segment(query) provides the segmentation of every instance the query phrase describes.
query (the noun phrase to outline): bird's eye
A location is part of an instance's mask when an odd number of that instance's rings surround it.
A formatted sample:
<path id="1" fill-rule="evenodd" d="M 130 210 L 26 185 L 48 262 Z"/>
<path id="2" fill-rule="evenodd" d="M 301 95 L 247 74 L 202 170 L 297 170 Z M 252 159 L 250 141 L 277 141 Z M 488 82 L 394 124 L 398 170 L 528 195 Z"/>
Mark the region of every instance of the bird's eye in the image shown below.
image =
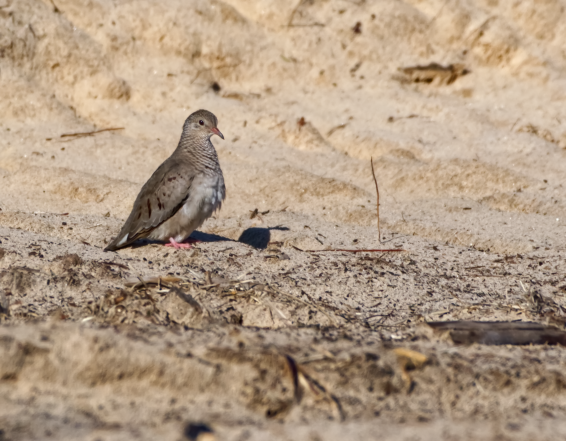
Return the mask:
<path id="1" fill-rule="evenodd" d="M 204 121 L 203 120 L 199 120 L 199 123 L 202 127 L 204 125 Z"/>

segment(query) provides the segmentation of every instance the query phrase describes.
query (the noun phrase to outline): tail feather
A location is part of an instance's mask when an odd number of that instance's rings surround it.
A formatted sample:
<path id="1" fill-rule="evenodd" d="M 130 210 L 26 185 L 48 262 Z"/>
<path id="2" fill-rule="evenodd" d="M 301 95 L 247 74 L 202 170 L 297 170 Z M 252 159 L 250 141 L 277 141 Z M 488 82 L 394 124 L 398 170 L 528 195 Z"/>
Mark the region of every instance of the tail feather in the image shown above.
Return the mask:
<path id="1" fill-rule="evenodd" d="M 123 236 L 118 235 L 113 241 L 108 244 L 104 251 L 115 251 L 128 245 L 134 241 L 128 241 L 128 234 L 127 234 Z"/>

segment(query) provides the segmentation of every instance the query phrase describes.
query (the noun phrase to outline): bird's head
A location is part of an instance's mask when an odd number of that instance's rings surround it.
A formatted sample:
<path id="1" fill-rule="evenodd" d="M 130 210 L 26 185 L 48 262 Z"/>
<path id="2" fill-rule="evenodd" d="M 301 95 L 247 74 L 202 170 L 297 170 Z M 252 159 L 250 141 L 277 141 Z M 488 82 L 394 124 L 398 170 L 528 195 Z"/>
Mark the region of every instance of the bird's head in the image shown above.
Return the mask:
<path id="1" fill-rule="evenodd" d="M 185 133 L 195 136 L 209 139 L 213 135 L 217 135 L 223 139 L 224 137 L 217 127 L 218 120 L 214 114 L 206 110 L 198 110 L 190 115 L 185 122 L 183 129 Z"/>

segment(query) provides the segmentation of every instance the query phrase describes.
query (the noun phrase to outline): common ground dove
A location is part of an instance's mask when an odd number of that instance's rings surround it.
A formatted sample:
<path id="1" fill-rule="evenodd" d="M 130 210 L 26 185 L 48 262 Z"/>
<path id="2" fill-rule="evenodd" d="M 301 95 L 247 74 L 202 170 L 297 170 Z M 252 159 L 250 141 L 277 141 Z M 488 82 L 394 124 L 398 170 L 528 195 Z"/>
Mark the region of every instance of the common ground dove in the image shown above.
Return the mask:
<path id="1" fill-rule="evenodd" d="M 217 127 L 217 118 L 210 111 L 198 110 L 189 116 L 185 122 L 179 144 L 171 156 L 161 164 L 142 188 L 134 203 L 132 211 L 117 237 L 104 250 L 113 251 L 127 246 L 141 238 L 169 241 L 168 245 L 177 248 L 190 248 L 190 245 L 182 242 L 221 206 L 226 194 L 224 180 L 216 151 L 209 138 L 215 134 L 225 139 Z"/>

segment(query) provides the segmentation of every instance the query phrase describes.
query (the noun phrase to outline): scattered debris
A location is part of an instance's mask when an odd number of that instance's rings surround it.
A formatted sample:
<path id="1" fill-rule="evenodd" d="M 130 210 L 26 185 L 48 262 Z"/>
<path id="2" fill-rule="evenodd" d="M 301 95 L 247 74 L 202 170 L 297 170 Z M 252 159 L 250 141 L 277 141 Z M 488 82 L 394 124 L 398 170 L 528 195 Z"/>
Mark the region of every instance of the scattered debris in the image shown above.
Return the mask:
<path id="1" fill-rule="evenodd" d="M 250 210 L 250 219 L 255 219 L 253 218 L 258 217 L 261 221 L 261 216 L 269 214 L 270 210 L 265 211 L 263 212 L 259 212 L 259 211 L 256 207 L 254 210 Z"/>
<path id="2" fill-rule="evenodd" d="M 345 123 L 334 127 L 329 130 L 326 136 L 329 137 L 338 130 L 344 129 L 347 125 L 347 123 Z"/>
<path id="3" fill-rule="evenodd" d="M 409 83 L 421 83 L 434 84 L 438 86 L 445 85 L 449 85 L 456 81 L 460 77 L 468 74 L 470 71 L 465 68 L 463 64 L 452 64 L 445 66 L 443 66 L 437 63 L 430 63 L 429 65 L 423 66 L 415 66 L 400 68 L 397 69 L 405 76 L 394 78 L 402 82 Z"/>
<path id="4" fill-rule="evenodd" d="M 0 289 L 0 317 L 2 314 L 8 316 L 10 315 L 10 302 L 6 295 L 5 296 L 4 290 Z"/>
<path id="5" fill-rule="evenodd" d="M 120 303 L 129 311 L 135 310 L 144 311 L 139 317 L 151 316 L 156 323 L 165 324 L 172 322 L 183 325 L 200 328 L 208 323 L 223 321 L 230 323 L 242 323 L 247 326 L 274 327 L 288 326 L 297 322 L 289 317 L 296 311 L 305 307 L 317 310 L 327 317 L 330 324 L 336 327 L 336 320 L 313 301 L 307 302 L 272 286 L 250 280 L 229 280 L 206 272 L 204 280 L 196 281 L 181 277 L 170 276 L 156 277 L 141 277 L 129 280 L 124 284 L 136 295 L 125 297 L 119 292 L 112 295 L 106 306 L 102 306 L 101 313 L 108 314 L 114 304 Z M 131 315 L 127 317 L 121 317 L 121 322 L 136 323 L 139 319 Z M 286 254 L 282 253 L 276 257 L 280 260 L 289 260 Z M 246 306 L 251 302 L 261 305 L 259 309 Z M 150 304 L 144 303 L 144 299 L 149 297 L 154 300 Z M 119 296 L 120 302 L 115 301 Z M 143 307 L 138 303 L 142 301 Z"/>
<path id="6" fill-rule="evenodd" d="M 74 138 L 90 136 L 104 132 L 111 131 L 124 130 L 124 127 L 119 127 L 117 128 L 110 128 L 102 129 L 94 131 L 86 132 L 82 132 L 63 134 L 59 138 L 74 137 Z M 48 138 L 45 140 L 50 140 L 53 138 Z"/>
<path id="7" fill-rule="evenodd" d="M 409 373 L 409 371 L 422 368 L 427 362 L 428 358 L 424 355 L 419 352 L 410 349 L 402 348 L 397 348 L 392 351 L 397 355 L 398 361 L 402 371 L 402 376 L 405 383 L 406 391 L 410 392 L 413 386 L 413 381 Z"/>
<path id="8" fill-rule="evenodd" d="M 548 142 L 553 143 L 558 145 L 562 148 L 566 149 L 566 132 L 562 135 L 561 139 L 556 139 L 553 135 L 549 130 L 540 128 L 534 125 L 529 123 L 518 128 L 517 131 L 519 133 L 530 133 Z"/>
<path id="9" fill-rule="evenodd" d="M 359 69 L 362 65 L 362 61 L 358 62 L 350 69 L 350 74 L 353 76 Z"/>
<path id="10" fill-rule="evenodd" d="M 559 345 L 566 346 L 566 332 L 554 327 L 543 325 L 539 323 L 525 322 L 490 322 L 468 321 L 450 321 L 446 322 L 427 322 L 428 325 L 438 332 L 442 333 L 447 332 L 454 343 L 459 344 L 469 344 L 476 343 L 490 345 L 519 345 L 540 344 Z"/>
<path id="11" fill-rule="evenodd" d="M 193 328 L 201 328 L 203 324 L 211 322 L 208 311 L 196 301 L 192 295 L 174 287 L 166 293 L 161 305 L 163 309 L 168 315 L 171 321 L 180 325 L 189 326 Z"/>
<path id="12" fill-rule="evenodd" d="M 68 211 L 67 213 L 53 213 L 37 211 L 38 212 L 34 212 L 34 214 L 45 214 L 59 216 L 67 216 L 69 215 Z"/>
<path id="13" fill-rule="evenodd" d="M 323 252 L 347 252 L 351 253 L 374 252 L 402 252 L 407 250 L 401 249 L 361 249 L 357 250 L 351 249 L 336 249 L 314 250 L 300 250 L 299 248 L 295 247 L 298 250 L 306 252 L 314 253 Z"/>
<path id="14" fill-rule="evenodd" d="M 415 114 L 411 114 L 407 116 L 393 117 L 395 116 L 389 116 L 387 120 L 388 123 L 392 123 L 398 120 L 405 119 L 410 119 L 420 117 L 420 115 Z"/>
<path id="15" fill-rule="evenodd" d="M 295 394 L 297 402 L 300 402 L 301 392 L 299 389 L 299 384 L 306 390 L 311 392 L 318 400 L 322 400 L 328 403 L 333 410 L 334 416 L 338 421 L 344 421 L 345 415 L 339 400 L 336 396 L 329 392 L 329 390 L 323 386 L 320 382 L 315 380 L 306 370 L 303 366 L 296 364 L 294 360 L 289 356 L 287 356 L 290 366 L 294 366 L 291 369 L 295 376 L 296 393 Z"/>

